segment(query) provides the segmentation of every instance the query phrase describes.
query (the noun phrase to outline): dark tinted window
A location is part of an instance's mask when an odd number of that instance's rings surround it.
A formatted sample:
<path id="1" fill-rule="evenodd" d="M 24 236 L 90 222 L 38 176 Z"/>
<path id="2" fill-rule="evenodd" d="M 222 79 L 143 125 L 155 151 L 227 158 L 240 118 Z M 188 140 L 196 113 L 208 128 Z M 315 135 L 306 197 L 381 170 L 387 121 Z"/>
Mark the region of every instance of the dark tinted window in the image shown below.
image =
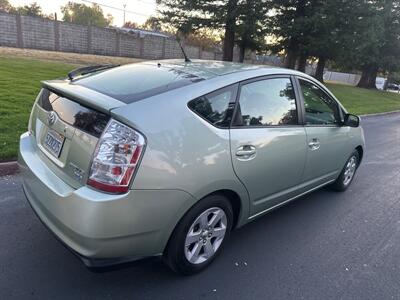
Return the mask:
<path id="1" fill-rule="evenodd" d="M 55 111 L 60 119 L 71 125 L 99 138 L 108 122 L 110 117 L 107 115 L 81 105 L 79 103 L 75 102 L 44 89 L 41 94 L 38 104 L 44 109 L 48 111 Z"/>
<path id="2" fill-rule="evenodd" d="M 272 79 L 262 80 L 250 83 L 242 86 L 240 94 L 239 107 L 239 120 L 238 125 L 247 126 L 265 126 L 288 125 L 296 125 L 298 122 L 295 96 L 292 84 L 290 78 L 276 78 Z"/>
<path id="3" fill-rule="evenodd" d="M 203 80 L 203 79 L 194 75 L 186 73 L 176 69 L 156 65 L 132 64 L 92 74 L 87 77 L 75 80 L 74 83 L 99 92 L 124 102 L 129 103 L 165 92 Z"/>
<path id="4" fill-rule="evenodd" d="M 236 92 L 237 87 L 236 85 L 225 88 L 216 91 L 193 100 L 189 102 L 188 106 L 194 111 L 215 126 L 227 128 L 230 124 L 233 112 Z"/>
<path id="5" fill-rule="evenodd" d="M 338 103 L 317 86 L 307 81 L 303 80 L 299 80 L 303 95 L 304 101 L 305 111 L 306 125 L 332 125 L 340 123 L 340 118 L 339 107 Z"/>

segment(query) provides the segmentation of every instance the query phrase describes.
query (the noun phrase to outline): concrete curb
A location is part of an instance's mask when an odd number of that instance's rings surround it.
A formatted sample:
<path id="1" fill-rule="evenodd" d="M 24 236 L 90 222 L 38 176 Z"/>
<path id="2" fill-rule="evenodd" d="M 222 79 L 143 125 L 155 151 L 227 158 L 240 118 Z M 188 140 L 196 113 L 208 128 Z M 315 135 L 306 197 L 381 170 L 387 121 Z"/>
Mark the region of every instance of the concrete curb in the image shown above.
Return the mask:
<path id="1" fill-rule="evenodd" d="M 393 114 L 400 113 L 400 110 L 396 110 L 396 111 L 385 112 L 381 113 L 367 114 L 363 115 L 359 115 L 359 117 L 363 118 L 365 117 L 369 117 L 380 116 L 389 115 Z"/>
<path id="2" fill-rule="evenodd" d="M 19 167 L 17 161 L 10 161 L 12 162 L 8 162 L 0 163 L 0 176 L 13 175 L 19 172 Z"/>

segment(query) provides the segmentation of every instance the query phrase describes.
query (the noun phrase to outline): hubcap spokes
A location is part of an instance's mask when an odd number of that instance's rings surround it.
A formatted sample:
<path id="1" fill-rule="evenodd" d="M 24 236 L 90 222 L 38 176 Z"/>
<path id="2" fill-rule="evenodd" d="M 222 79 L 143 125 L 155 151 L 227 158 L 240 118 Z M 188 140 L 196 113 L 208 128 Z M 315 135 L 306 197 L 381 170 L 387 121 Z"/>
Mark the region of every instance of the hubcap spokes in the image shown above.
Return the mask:
<path id="1" fill-rule="evenodd" d="M 344 174 L 344 178 L 343 183 L 347 186 L 351 181 L 355 173 L 357 165 L 357 158 L 354 156 L 352 156 L 348 162 L 347 162 Z"/>
<path id="2" fill-rule="evenodd" d="M 203 212 L 194 222 L 191 226 L 186 237 L 185 244 L 185 255 L 188 261 L 194 264 L 199 264 L 204 262 L 213 256 L 220 246 L 225 236 L 227 225 L 227 218 L 225 213 L 222 209 L 214 207 L 216 208 L 211 208 Z"/>

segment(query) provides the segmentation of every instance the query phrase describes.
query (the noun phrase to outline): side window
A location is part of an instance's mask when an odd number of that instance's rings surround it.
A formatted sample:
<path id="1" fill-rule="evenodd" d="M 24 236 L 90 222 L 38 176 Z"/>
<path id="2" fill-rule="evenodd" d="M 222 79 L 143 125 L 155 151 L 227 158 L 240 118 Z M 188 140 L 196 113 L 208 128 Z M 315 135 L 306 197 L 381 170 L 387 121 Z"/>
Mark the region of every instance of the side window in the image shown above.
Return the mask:
<path id="1" fill-rule="evenodd" d="M 274 78 L 270 79 L 262 80 L 246 84 L 241 87 L 239 104 L 238 109 L 238 116 L 237 125 L 246 126 L 269 126 L 290 125 L 294 125 L 298 124 L 296 104 L 294 91 L 292 83 L 289 78 Z"/>
<path id="2" fill-rule="evenodd" d="M 300 85 L 302 90 L 304 101 L 306 125 L 335 125 L 340 124 L 340 114 L 339 107 L 338 103 L 317 86 L 307 81 L 299 79 Z"/>
<path id="3" fill-rule="evenodd" d="M 234 106 L 237 87 L 237 85 L 233 85 L 228 87 L 221 89 L 200 97 L 193 100 L 188 103 L 189 108 L 212 124 L 218 127 L 229 128 L 233 113 Z"/>

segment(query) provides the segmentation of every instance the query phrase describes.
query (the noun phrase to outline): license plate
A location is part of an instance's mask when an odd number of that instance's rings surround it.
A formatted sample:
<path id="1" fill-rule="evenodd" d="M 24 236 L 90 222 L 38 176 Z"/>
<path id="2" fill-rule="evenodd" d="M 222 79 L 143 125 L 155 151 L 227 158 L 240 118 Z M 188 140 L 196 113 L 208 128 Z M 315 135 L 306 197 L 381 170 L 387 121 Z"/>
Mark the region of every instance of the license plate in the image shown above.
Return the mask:
<path id="1" fill-rule="evenodd" d="M 61 135 L 56 132 L 52 131 L 48 131 L 44 140 L 44 145 L 49 152 L 58 158 L 60 155 L 65 138 Z"/>

